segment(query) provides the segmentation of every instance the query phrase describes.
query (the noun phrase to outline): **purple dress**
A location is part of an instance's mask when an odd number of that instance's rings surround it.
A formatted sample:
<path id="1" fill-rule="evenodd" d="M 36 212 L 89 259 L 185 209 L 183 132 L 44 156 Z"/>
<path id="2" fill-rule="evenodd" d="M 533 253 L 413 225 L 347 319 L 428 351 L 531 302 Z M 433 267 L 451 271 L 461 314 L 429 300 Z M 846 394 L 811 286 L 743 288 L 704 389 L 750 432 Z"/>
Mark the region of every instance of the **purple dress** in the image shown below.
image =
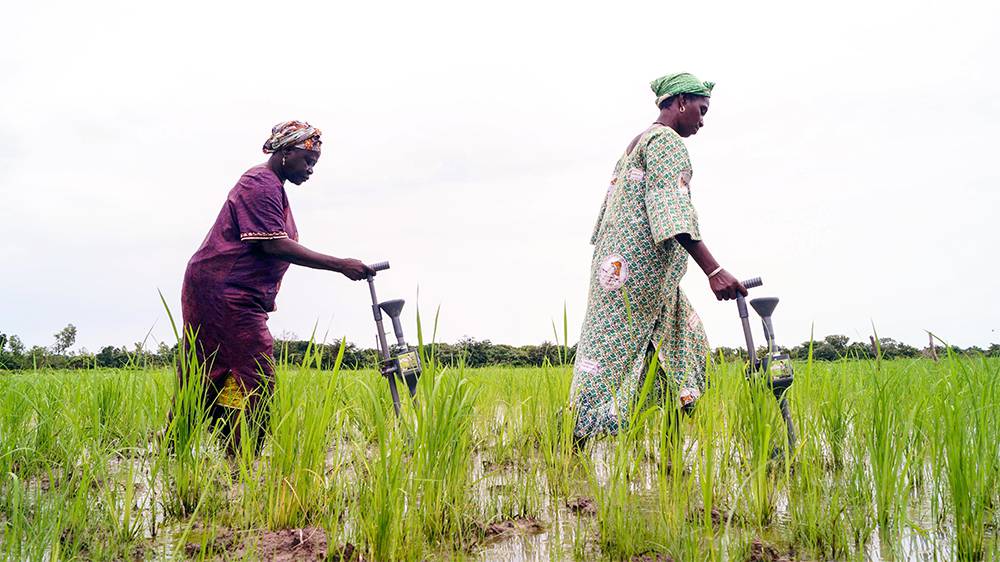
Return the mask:
<path id="1" fill-rule="evenodd" d="M 208 394 L 214 397 L 230 373 L 252 398 L 273 389 L 273 340 L 266 324 L 269 312 L 275 310 L 275 298 L 289 263 L 263 253 L 257 241 L 287 238 L 297 241 L 298 235 L 282 181 L 264 164 L 246 171 L 230 192 L 220 214 L 200 247 L 188 263 L 182 288 L 182 311 L 185 330 L 197 330 L 197 346 L 199 358 L 206 363 L 206 370 L 211 383 Z M 253 407 L 258 400 L 251 400 L 247 407 Z"/>

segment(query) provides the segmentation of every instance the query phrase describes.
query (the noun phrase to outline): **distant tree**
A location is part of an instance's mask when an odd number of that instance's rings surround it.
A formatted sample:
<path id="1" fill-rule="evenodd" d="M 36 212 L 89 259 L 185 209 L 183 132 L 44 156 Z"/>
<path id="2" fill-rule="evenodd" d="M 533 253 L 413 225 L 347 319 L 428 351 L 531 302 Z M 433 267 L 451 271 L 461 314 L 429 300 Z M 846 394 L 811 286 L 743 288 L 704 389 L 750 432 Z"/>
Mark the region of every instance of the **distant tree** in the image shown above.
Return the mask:
<path id="1" fill-rule="evenodd" d="M 720 359 L 725 362 L 736 361 L 742 361 L 746 359 L 746 352 L 741 348 L 736 348 L 721 346 L 716 348 L 712 352 L 712 356 L 713 360 L 718 360 Z"/>
<path id="2" fill-rule="evenodd" d="M 850 358 L 859 359 L 868 359 L 872 358 L 872 352 L 870 343 L 864 342 L 851 342 L 846 349 L 846 356 Z"/>
<path id="3" fill-rule="evenodd" d="M 480 367 L 488 364 L 489 356 L 489 349 L 492 345 L 489 339 L 479 341 L 469 336 L 465 336 L 458 341 L 456 345 L 462 352 L 466 366 L 473 367 Z"/>
<path id="4" fill-rule="evenodd" d="M 120 368 L 126 366 L 129 362 L 129 355 L 124 347 L 119 349 L 113 346 L 105 346 L 100 352 L 96 354 L 95 359 L 98 365 L 102 367 Z"/>
<path id="5" fill-rule="evenodd" d="M 173 352 L 176 346 L 172 347 L 161 341 L 158 344 L 155 356 L 158 363 L 165 364 L 172 362 L 173 358 Z"/>
<path id="6" fill-rule="evenodd" d="M 838 353 L 837 348 L 832 344 L 824 340 L 813 344 L 813 357 L 815 360 L 828 361 L 835 361 L 841 357 L 841 353 Z"/>
<path id="7" fill-rule="evenodd" d="M 919 357 L 921 353 L 917 348 L 897 341 L 891 338 L 881 338 L 878 342 L 879 347 L 882 358 L 886 359 L 909 358 Z"/>
<path id="8" fill-rule="evenodd" d="M 67 326 L 54 335 L 55 339 L 55 342 L 52 347 L 52 352 L 56 355 L 62 355 L 74 345 L 77 337 L 77 328 L 72 324 L 68 324 Z"/>
<path id="9" fill-rule="evenodd" d="M 525 366 L 529 364 L 528 356 L 525 350 L 510 345 L 502 344 L 495 344 L 488 351 L 488 364 L 493 365 Z"/>
<path id="10" fill-rule="evenodd" d="M 547 362 L 553 365 L 559 364 L 562 347 L 558 346 L 546 341 L 537 346 L 524 346 L 524 350 L 526 351 L 530 365 L 535 366 L 541 366 Z"/>
<path id="11" fill-rule="evenodd" d="M 30 362 L 24 367 L 33 368 L 44 368 L 48 366 L 50 353 L 48 349 L 42 346 L 36 345 L 31 347 L 26 354 L 26 359 Z"/>
<path id="12" fill-rule="evenodd" d="M 825 337 L 823 342 L 831 346 L 838 356 L 842 356 L 846 355 L 848 344 L 850 340 L 848 336 L 842 335 L 830 335 Z"/>
<path id="13" fill-rule="evenodd" d="M 991 357 L 1000 357 L 1000 343 L 992 343 L 987 350 L 986 354 Z"/>
<path id="14" fill-rule="evenodd" d="M 11 369 L 13 370 L 31 368 L 33 363 L 25 355 L 24 345 L 16 335 L 3 335 L 3 344 L 0 348 L 0 369 Z"/>
<path id="15" fill-rule="evenodd" d="M 14 335 L 11 335 L 7 343 L 8 344 L 10 353 L 20 356 L 25 354 L 25 346 L 18 336 Z"/>

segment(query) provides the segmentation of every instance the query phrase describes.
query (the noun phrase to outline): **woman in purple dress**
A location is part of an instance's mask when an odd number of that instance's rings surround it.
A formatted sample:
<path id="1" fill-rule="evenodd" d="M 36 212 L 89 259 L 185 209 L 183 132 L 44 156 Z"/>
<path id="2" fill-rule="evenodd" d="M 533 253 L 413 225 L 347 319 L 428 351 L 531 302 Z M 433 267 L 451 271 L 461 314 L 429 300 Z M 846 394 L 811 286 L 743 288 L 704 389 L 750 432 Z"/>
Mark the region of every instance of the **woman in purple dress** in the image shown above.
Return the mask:
<path id="1" fill-rule="evenodd" d="M 273 388 L 273 340 L 266 324 L 269 312 L 275 310 L 275 300 L 283 275 L 290 264 L 339 272 L 355 281 L 375 273 L 359 260 L 338 258 L 312 251 L 298 243 L 298 234 L 284 187 L 286 180 L 298 185 L 308 180 L 320 156 L 320 130 L 304 122 L 289 121 L 275 125 L 262 150 L 270 156 L 267 162 L 249 169 L 232 188 L 218 217 L 204 241 L 187 265 L 182 290 L 183 323 L 187 334 L 196 334 L 196 350 L 206 376 L 206 399 L 212 418 L 221 421 L 228 451 L 234 455 L 240 446 L 240 426 L 234 420 L 242 408 L 248 419 L 261 421 L 265 415 L 262 406 Z M 264 431 L 259 431 L 255 446 L 258 451 Z"/>

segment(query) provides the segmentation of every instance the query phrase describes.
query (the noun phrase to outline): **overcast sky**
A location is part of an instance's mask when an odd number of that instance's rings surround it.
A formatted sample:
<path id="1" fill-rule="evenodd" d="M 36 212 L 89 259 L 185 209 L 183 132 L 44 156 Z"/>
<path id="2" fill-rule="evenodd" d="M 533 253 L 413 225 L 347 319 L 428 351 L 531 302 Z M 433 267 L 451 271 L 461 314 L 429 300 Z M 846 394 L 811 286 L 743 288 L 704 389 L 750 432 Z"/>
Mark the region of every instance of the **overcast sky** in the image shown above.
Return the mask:
<path id="1" fill-rule="evenodd" d="M 1000 130 L 998 2 L 866 2 L 606 3 L 494 2 L 18 2 L 5 7 L 0 30 L 0 194 L 5 235 L 0 243 L 0 331 L 43 346 L 68 322 L 79 327 L 78 347 L 132 344 L 153 327 L 153 339 L 171 338 L 158 288 L 177 315 L 183 271 L 242 171 L 265 160 L 260 148 L 274 122 L 303 119 L 324 130 L 323 156 L 311 181 L 287 188 L 303 245 L 338 256 L 390 261 L 393 268 L 376 278 L 381 298 L 407 298 L 406 326 L 413 340 L 415 298 L 427 318 L 440 306 L 439 340 L 453 341 L 464 335 L 517 345 L 550 340 L 567 304 L 571 342 L 576 340 L 586 305 L 591 231 L 616 160 L 629 140 L 657 117 L 648 81 L 668 72 L 687 71 L 717 83 L 704 130 L 686 141 L 694 167 L 692 192 L 705 240 L 719 261 L 738 277 L 763 276 L 766 286 L 751 293 L 782 298 L 774 319 L 779 341 L 791 345 L 816 335 L 842 333 L 866 341 L 874 323 L 880 334 L 923 345 L 929 329 L 956 345 L 986 345 L 1000 340 L 997 134 Z M 341 276 L 292 266 L 285 278 L 270 330 L 307 337 L 313 328 L 370 347 L 375 339 L 366 286 Z M 741 344 L 735 304 L 717 302 L 694 262 L 682 285 L 699 312 L 714 346 Z"/>

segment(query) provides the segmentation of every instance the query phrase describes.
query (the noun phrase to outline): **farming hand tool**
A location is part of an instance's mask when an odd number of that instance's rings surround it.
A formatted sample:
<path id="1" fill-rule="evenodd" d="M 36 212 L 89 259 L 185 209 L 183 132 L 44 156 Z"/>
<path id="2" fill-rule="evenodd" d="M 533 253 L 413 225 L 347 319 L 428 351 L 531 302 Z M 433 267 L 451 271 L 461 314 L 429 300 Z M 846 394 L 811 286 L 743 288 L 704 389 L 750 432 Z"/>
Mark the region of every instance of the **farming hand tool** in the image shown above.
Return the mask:
<path id="1" fill-rule="evenodd" d="M 737 304 L 745 338 L 749 361 L 747 369 L 747 376 L 767 376 L 769 384 L 780 408 L 787 430 L 789 451 L 794 450 L 796 435 L 787 400 L 786 392 L 793 382 L 793 373 L 791 361 L 787 354 L 780 353 L 775 343 L 772 314 L 779 301 L 777 297 L 767 297 L 751 299 L 750 304 L 761 318 L 767 346 L 767 352 L 764 358 L 757 358 L 751 330 L 748 311 L 744 297 L 737 294 Z M 763 286 L 759 276 L 742 282 L 743 286 L 747 289 Z"/>
<path id="2" fill-rule="evenodd" d="M 396 382 L 397 376 L 405 382 L 409 390 L 411 398 L 415 397 L 416 387 L 422 369 L 418 352 L 405 342 L 400 319 L 400 315 L 405 301 L 401 299 L 390 300 L 379 303 L 376 294 L 374 284 L 374 276 L 367 276 L 372 302 L 372 309 L 377 329 L 377 335 L 380 357 L 380 373 L 387 378 L 395 412 L 398 416 L 400 412 L 400 400 Z M 383 311 L 390 317 L 397 342 L 392 347 L 388 344 L 381 317 Z M 375 272 L 389 269 L 389 262 L 384 261 L 368 265 Z"/>

